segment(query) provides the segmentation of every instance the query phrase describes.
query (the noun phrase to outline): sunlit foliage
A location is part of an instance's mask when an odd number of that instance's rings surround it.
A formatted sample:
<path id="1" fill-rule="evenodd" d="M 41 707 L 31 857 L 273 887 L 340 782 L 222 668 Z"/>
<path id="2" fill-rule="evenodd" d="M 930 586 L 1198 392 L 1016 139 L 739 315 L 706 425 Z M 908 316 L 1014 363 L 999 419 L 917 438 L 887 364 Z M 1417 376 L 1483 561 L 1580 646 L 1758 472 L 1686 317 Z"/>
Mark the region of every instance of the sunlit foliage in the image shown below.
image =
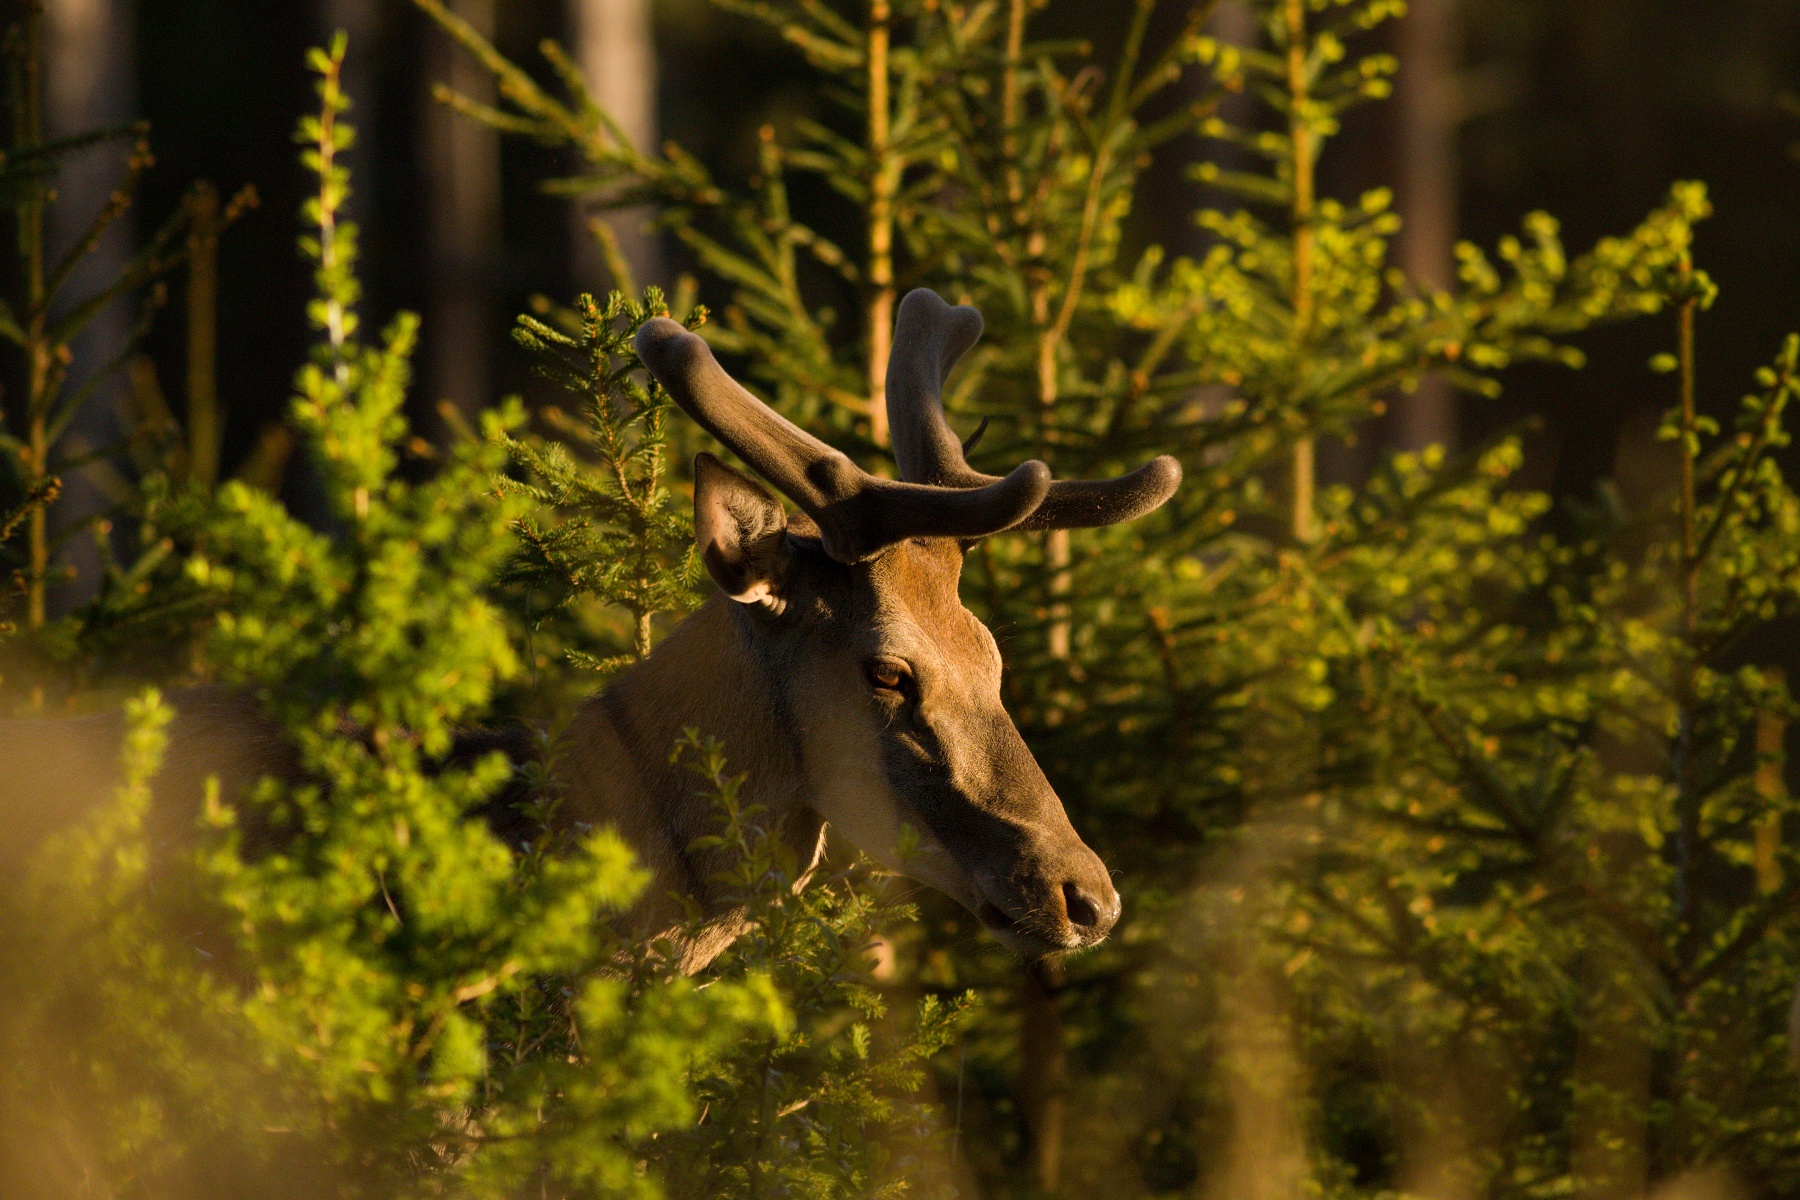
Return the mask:
<path id="1" fill-rule="evenodd" d="M 211 1168 L 362 1194 L 785 1196 L 958 1195 L 1641 1195 L 1650 1184 L 1721 1164 L 1772 1195 L 1800 1187 L 1800 1114 L 1788 1039 L 1800 894 L 1783 748 L 1792 712 L 1783 632 L 1800 606 L 1800 502 L 1781 471 L 1800 340 L 1781 346 L 1733 417 L 1699 390 L 1693 365 L 1713 287 L 1693 257 L 1707 192 L 1688 182 L 1626 233 L 1571 250 L 1545 213 L 1491 250 L 1461 245 L 1449 288 L 1398 271 L 1392 195 L 1327 196 L 1315 169 L 1349 109 L 1387 96 L 1397 65 L 1370 37 L 1405 11 L 1401 0 L 1255 0 L 1255 45 L 1211 37 L 1207 2 L 1141 0 L 1108 48 L 1043 39 L 1037 3 L 716 1 L 781 33 L 834 107 L 828 120 L 763 134 L 753 177 L 719 179 L 679 147 L 632 147 L 553 45 L 550 86 L 509 62 L 439 0 L 415 0 L 497 77 L 496 105 L 442 93 L 464 116 L 571 151 L 580 168 L 547 185 L 606 211 L 649 204 L 704 277 L 523 317 L 515 335 L 556 394 L 550 405 L 499 404 L 445 449 L 413 439 L 403 415 L 414 320 L 360 336 L 338 44 L 317 56 L 323 108 L 300 132 L 320 192 L 306 210 L 316 345 L 292 407 L 330 506 L 318 529 L 243 482 L 190 490 L 151 463 L 138 491 L 151 551 L 116 569 L 98 604 L 39 637 L 68 658 L 154 635 L 182 648 L 164 675 L 248 686 L 297 754 L 301 783 L 199 797 L 178 851 L 153 842 L 144 822 L 169 711 L 154 693 L 129 707 L 123 782 L 110 808 L 54 846 L 8 902 L 56 912 L 7 944 L 5 1048 L 23 1066 L 0 1083 L 7 1144 L 65 1142 L 34 1171 L 80 1166 L 126 1195 L 184 1187 Z M 782 409 L 876 469 L 891 469 L 882 396 L 895 300 L 914 284 L 981 307 L 988 331 L 945 395 L 980 467 L 1039 457 L 1070 477 L 1178 454 L 1188 483 L 1166 511 L 1130 527 L 984 542 L 968 555 L 965 597 L 1003 639 L 1008 706 L 1127 900 L 1118 935 L 1090 955 L 1024 970 L 939 897 L 896 895 L 859 862 L 828 860 L 810 880 L 741 796 L 731 747 L 692 734 L 677 748 L 715 805 L 745 934 L 698 982 L 672 979 L 664 946 L 621 943 L 605 922 L 643 883 L 615 837 L 504 843 L 483 820 L 515 766 L 453 753 L 458 730 L 500 716 L 546 716 L 639 658 L 698 599 L 677 420 L 629 351 L 635 329 L 672 309 Z M 1387 456 L 1351 486 L 1320 483 L 1319 441 L 1364 436 L 1395 397 L 1439 379 L 1479 406 L 1522 361 L 1580 369 L 1579 334 L 1634 317 L 1671 327 L 1642 387 L 1670 410 L 1638 476 L 1569 502 L 1521 488 L 1522 441 Z M 1197 250 L 1127 249 L 1130 207 L 1153 157 L 1190 132 L 1212 147 L 1190 172 L 1210 189 Z M 51 478 L 40 462 L 0 516 L 0 544 L 38 520 Z M 16 568 L 28 624 L 48 559 L 31 545 Z M 152 848 L 185 864 L 181 885 L 153 884 Z M 896 951 L 877 981 L 869 945 Z"/>

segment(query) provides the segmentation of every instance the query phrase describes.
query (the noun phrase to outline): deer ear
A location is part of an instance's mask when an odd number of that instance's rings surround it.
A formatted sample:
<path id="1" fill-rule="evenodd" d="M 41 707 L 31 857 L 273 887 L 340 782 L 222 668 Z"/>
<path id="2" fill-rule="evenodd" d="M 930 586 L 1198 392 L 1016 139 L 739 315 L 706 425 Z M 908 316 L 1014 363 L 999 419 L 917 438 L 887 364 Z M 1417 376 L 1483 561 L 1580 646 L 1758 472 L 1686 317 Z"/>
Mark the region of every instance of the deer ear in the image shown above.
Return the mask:
<path id="1" fill-rule="evenodd" d="M 767 490 L 706 452 L 695 457 L 694 517 L 696 541 L 708 571 L 719 587 L 734 600 L 746 604 L 769 604 L 777 601 L 791 558 L 786 539 L 787 515 L 780 501 Z"/>

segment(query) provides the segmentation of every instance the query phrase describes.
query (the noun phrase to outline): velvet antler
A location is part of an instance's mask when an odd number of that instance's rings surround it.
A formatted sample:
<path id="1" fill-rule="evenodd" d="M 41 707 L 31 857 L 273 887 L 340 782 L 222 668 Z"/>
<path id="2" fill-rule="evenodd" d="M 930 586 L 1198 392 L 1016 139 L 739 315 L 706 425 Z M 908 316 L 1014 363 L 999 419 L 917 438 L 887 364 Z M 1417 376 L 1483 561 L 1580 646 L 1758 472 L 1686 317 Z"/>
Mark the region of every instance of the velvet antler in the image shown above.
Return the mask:
<path id="1" fill-rule="evenodd" d="M 975 488 L 946 487 L 883 479 L 865 473 L 841 453 L 786 420 L 731 379 L 719 365 L 704 341 L 672 320 L 660 317 L 645 324 L 634 339 L 638 354 L 682 409 L 807 513 L 820 528 L 825 552 L 844 563 L 861 561 L 904 539 L 923 536 L 981 538 L 1014 526 L 1037 510 L 1051 485 L 1048 467 L 1035 460 L 1022 464 L 1003 479 L 989 479 Z"/>
<path id="2" fill-rule="evenodd" d="M 1098 481 L 1052 481 L 1044 463 L 1030 459 L 1002 478 L 972 471 L 942 409 L 941 387 L 952 366 L 980 337 L 983 320 L 974 308 L 949 305 L 928 289 L 909 292 L 900 305 L 888 374 L 888 411 L 901 481 L 885 480 L 862 471 L 848 457 L 792 424 L 730 378 L 702 339 L 665 317 L 646 322 L 634 340 L 639 355 L 682 409 L 805 511 L 820 528 L 826 553 L 844 563 L 861 561 L 906 538 L 928 536 L 976 539 L 1011 529 L 1032 530 L 1105 526 L 1138 517 L 1157 508 L 1171 496 L 1182 478 L 1178 462 L 1165 455 L 1124 476 Z"/>
<path id="3" fill-rule="evenodd" d="M 941 398 L 942 385 L 957 361 L 978 341 L 984 324 L 978 311 L 968 306 L 952 306 L 927 289 L 915 289 L 904 298 L 899 307 L 887 379 L 887 403 L 895 455 L 903 480 L 945 488 L 976 489 L 991 486 L 997 479 L 970 469 L 965 459 L 963 445 L 948 426 Z M 1052 481 L 1044 501 L 1011 529 L 1036 530 L 1099 527 L 1134 519 L 1155 510 L 1172 496 L 1183 477 L 1178 461 L 1163 455 L 1133 472 L 1103 481 Z"/>

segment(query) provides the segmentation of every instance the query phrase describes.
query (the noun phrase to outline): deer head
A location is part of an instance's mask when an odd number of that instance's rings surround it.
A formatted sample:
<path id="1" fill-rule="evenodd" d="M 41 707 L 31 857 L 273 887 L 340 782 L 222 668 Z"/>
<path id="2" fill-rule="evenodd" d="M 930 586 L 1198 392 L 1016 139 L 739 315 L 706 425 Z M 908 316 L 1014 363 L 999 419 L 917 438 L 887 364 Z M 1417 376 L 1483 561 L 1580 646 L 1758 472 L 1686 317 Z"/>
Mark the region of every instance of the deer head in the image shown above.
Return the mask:
<path id="1" fill-rule="evenodd" d="M 1005 943 L 1028 955 L 1083 948 L 1104 939 L 1118 918 L 1121 902 L 1104 865 L 1075 832 L 1061 803 L 1001 703 L 1001 657 L 992 634 L 958 599 L 963 554 L 974 540 L 1003 532 L 1103 526 L 1143 515 L 1169 499 L 1181 479 L 1178 463 L 1165 456 L 1119 479 L 1085 482 L 1054 481 L 1044 463 L 1029 460 L 1001 479 L 972 471 L 943 411 L 940 388 L 952 367 L 981 335 L 981 315 L 917 289 L 900 304 L 887 380 L 887 404 L 900 480 L 872 476 L 759 401 L 725 373 L 702 340 L 667 318 L 648 322 L 635 339 L 639 355 L 680 407 L 802 510 L 791 519 L 775 494 L 706 453 L 695 462 L 695 532 L 708 572 L 736 605 L 737 622 L 762 675 L 788 706 L 811 807 L 872 858 L 955 897 Z"/>

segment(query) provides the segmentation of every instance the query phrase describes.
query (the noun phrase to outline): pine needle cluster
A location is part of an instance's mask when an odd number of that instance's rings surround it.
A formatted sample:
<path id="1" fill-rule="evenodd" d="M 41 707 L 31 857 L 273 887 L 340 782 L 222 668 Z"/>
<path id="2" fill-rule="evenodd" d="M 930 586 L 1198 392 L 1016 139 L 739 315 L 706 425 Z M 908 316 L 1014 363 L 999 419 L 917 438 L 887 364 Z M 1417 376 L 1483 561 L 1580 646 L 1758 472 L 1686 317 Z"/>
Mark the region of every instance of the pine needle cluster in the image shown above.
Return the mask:
<path id="1" fill-rule="evenodd" d="M 902 927 L 916 918 L 909 904 L 883 899 L 860 860 L 836 870 L 827 861 L 808 876 L 785 841 L 769 834 L 760 805 L 743 803 L 722 742 L 690 731 L 674 751 L 715 801 L 719 831 L 696 841 L 695 849 L 724 850 L 725 869 L 715 880 L 727 902 L 743 908 L 745 929 L 709 973 L 720 979 L 767 979 L 784 1002 L 788 1021 L 740 1041 L 694 1077 L 695 1096 L 709 1114 L 699 1125 L 662 1141 L 656 1158 L 673 1196 L 778 1195 L 828 1200 L 896 1196 L 952 1196 L 943 1124 L 919 1099 L 931 1060 L 952 1043 L 974 996 L 921 995 L 903 1022 L 891 1010 L 896 995 L 869 974 L 869 949 L 881 930 Z"/>
<path id="2" fill-rule="evenodd" d="M 604 675 L 650 653 L 656 615 L 688 611 L 698 600 L 692 519 L 672 485 L 667 423 L 672 404 L 666 393 L 644 374 L 631 349 L 631 340 L 646 321 L 668 313 L 660 290 L 651 287 L 638 302 L 612 292 L 603 304 L 584 294 L 575 301 L 568 333 L 532 316 L 522 316 L 515 331 L 516 343 L 532 353 L 539 375 L 578 406 L 576 417 L 553 405 L 538 409 L 537 419 L 552 432 L 550 438 L 514 439 L 508 444 L 525 481 L 502 480 L 501 490 L 526 496 L 533 507 L 514 527 L 522 547 L 504 577 L 524 590 L 522 606 L 535 632 L 549 633 L 545 623 L 552 620 L 568 644 L 564 651 L 570 662 Z M 630 653 L 596 654 L 595 610 L 625 613 L 630 623 Z M 705 320 L 704 309 L 687 318 L 695 328 Z"/>

